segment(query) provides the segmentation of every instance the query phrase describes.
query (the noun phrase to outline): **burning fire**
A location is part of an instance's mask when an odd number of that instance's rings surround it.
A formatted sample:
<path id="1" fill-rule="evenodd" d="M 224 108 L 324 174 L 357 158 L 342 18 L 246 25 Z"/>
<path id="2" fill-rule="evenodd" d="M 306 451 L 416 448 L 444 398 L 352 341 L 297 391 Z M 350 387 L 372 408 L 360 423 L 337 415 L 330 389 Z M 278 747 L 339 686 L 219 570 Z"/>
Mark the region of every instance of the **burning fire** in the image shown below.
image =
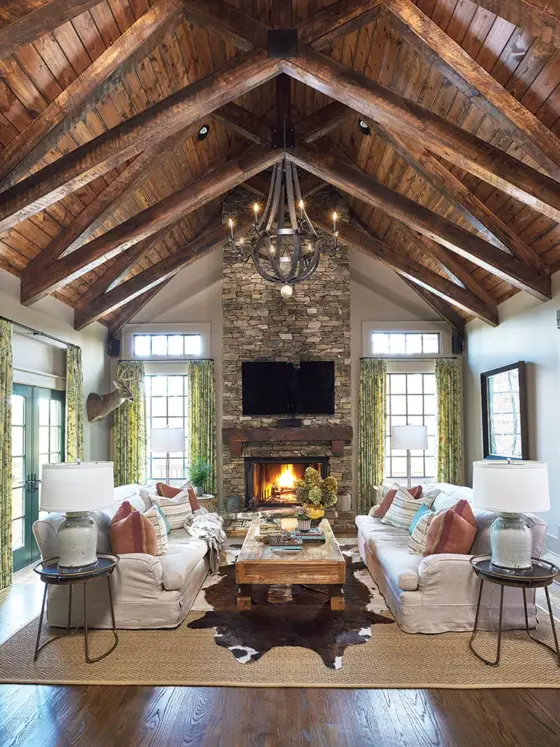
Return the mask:
<path id="1" fill-rule="evenodd" d="M 282 470 L 279 476 L 276 481 L 280 489 L 294 489 L 296 482 L 296 476 L 293 469 L 293 465 L 284 465 Z"/>

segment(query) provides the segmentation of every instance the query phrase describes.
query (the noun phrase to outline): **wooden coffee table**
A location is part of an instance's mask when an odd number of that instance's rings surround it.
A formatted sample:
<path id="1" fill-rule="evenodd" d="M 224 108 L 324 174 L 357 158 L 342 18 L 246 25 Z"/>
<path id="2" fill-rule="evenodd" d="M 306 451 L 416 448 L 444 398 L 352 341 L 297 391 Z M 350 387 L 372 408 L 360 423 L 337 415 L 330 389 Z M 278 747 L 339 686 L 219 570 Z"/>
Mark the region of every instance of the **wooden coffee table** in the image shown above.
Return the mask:
<path id="1" fill-rule="evenodd" d="M 325 534 L 326 543 L 305 545 L 303 549 L 298 551 L 283 551 L 273 550 L 255 537 L 261 521 L 256 517 L 249 529 L 236 563 L 236 581 L 239 585 L 237 604 L 238 610 L 250 610 L 252 603 L 251 593 L 253 584 L 266 585 L 286 585 L 301 584 L 328 585 L 330 589 L 330 605 L 332 610 L 344 610 L 345 604 L 343 587 L 346 577 L 346 563 L 328 520 L 324 519 L 320 525 Z M 281 522 L 286 529 L 296 528 L 296 519 L 286 519 Z"/>

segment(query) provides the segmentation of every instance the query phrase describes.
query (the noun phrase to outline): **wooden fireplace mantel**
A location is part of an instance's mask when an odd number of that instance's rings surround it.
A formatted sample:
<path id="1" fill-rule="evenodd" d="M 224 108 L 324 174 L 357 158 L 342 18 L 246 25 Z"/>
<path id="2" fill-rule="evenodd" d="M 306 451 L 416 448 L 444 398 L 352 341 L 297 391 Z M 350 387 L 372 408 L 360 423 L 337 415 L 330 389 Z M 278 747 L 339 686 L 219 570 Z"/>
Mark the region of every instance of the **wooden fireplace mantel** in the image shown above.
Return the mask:
<path id="1" fill-rule="evenodd" d="M 315 442 L 320 441 L 331 442 L 331 449 L 334 456 L 342 456 L 344 452 L 344 444 L 353 440 L 353 426 L 331 425 L 323 426 L 281 427 L 243 428 L 222 428 L 222 440 L 224 444 L 229 444 L 232 456 L 237 457 L 242 456 L 244 443 L 251 442 L 255 443 L 264 442 Z"/>

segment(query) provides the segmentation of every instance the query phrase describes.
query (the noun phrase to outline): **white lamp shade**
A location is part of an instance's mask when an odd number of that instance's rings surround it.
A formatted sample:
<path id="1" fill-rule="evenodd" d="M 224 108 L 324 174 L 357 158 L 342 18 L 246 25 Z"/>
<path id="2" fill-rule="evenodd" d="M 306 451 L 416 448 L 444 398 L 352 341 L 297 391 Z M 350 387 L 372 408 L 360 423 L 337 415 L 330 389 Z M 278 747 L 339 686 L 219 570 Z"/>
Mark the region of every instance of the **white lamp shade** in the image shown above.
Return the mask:
<path id="1" fill-rule="evenodd" d="M 88 462 L 76 463 L 67 463 L 44 464 L 42 468 L 40 507 L 42 511 L 59 512 L 84 512 L 106 508 L 114 503 L 114 485 L 113 462 Z"/>
<path id="2" fill-rule="evenodd" d="M 164 428 L 152 428 L 150 434 L 150 448 L 152 452 L 168 453 L 171 452 L 181 452 L 185 450 L 185 428 L 174 428 L 166 427 Z"/>
<path id="3" fill-rule="evenodd" d="M 393 426 L 391 429 L 391 445 L 392 449 L 409 450 L 425 450 L 428 446 L 427 427 L 422 425 L 406 425 L 402 426 Z"/>
<path id="4" fill-rule="evenodd" d="M 547 464 L 545 462 L 527 461 L 484 460 L 473 462 L 473 505 L 479 509 L 505 513 L 543 512 L 550 510 L 550 502 Z"/>

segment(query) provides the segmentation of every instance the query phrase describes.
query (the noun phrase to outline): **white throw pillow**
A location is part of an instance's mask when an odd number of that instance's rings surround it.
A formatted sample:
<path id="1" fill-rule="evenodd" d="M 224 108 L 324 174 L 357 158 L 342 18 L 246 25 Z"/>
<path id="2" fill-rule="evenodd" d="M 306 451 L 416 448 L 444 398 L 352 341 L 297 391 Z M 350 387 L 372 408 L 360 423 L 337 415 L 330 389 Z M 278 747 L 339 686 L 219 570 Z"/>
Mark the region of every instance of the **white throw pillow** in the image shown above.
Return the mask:
<path id="1" fill-rule="evenodd" d="M 155 529 L 156 533 L 157 546 L 156 553 L 157 556 L 168 554 L 168 538 L 164 519 L 157 506 L 153 506 L 144 513 L 144 516 L 151 522 Z"/>
<path id="2" fill-rule="evenodd" d="M 152 496 L 152 500 L 155 505 L 159 506 L 165 515 L 170 525 L 171 530 L 182 528 L 185 521 L 192 513 L 192 511 L 187 491 L 185 490 L 178 494 L 173 498 L 167 498 L 159 496 Z"/>

